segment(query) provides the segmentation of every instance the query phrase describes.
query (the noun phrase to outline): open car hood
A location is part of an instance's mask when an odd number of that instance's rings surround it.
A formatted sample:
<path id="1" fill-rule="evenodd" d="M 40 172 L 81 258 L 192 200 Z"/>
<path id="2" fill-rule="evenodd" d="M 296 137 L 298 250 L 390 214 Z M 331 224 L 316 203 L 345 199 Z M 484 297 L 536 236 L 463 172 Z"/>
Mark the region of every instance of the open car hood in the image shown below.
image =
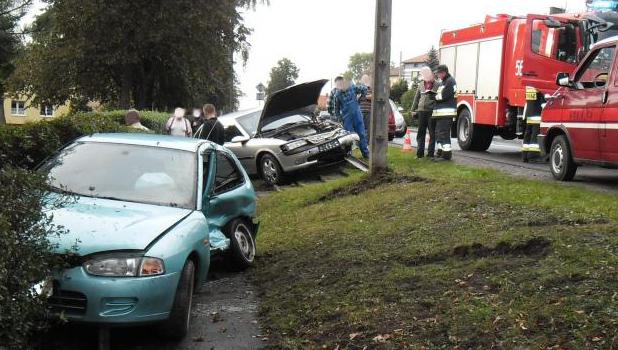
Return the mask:
<path id="1" fill-rule="evenodd" d="M 257 130 L 259 134 L 264 126 L 290 115 L 292 113 L 308 112 L 312 114 L 317 105 L 320 94 L 324 86 L 329 81 L 324 79 L 316 81 L 295 85 L 279 91 L 268 97 L 261 115 Z"/>

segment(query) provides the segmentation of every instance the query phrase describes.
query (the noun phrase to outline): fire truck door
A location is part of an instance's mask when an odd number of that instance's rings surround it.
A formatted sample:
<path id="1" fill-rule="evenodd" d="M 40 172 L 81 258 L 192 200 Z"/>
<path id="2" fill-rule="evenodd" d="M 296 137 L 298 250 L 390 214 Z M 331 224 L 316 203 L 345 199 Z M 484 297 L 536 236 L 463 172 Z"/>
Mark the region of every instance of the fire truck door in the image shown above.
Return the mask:
<path id="1" fill-rule="evenodd" d="M 573 86 L 560 92 L 560 97 L 563 101 L 563 111 L 562 118 L 563 124 L 568 130 L 575 159 L 601 160 L 600 139 L 602 132 L 601 118 L 607 101 L 609 77 L 615 52 L 615 46 L 608 46 L 597 49 L 589 55 L 585 62 L 575 74 L 573 81 Z"/>
<path id="2" fill-rule="evenodd" d="M 618 73 L 618 60 L 614 59 L 612 72 L 609 81 L 614 83 L 608 84 L 607 95 L 607 101 L 602 116 L 602 127 L 600 138 L 600 147 L 603 162 L 618 163 Z"/>
<path id="3" fill-rule="evenodd" d="M 531 86 L 544 91 L 550 91 L 555 90 L 555 72 L 572 72 L 576 67 L 578 59 L 578 49 L 582 46 L 580 37 L 577 33 L 577 24 L 563 19 L 540 15 L 528 15 L 525 34 L 525 38 L 517 38 L 525 41 L 523 60 L 518 62 L 517 73 L 522 79 L 523 86 Z"/>

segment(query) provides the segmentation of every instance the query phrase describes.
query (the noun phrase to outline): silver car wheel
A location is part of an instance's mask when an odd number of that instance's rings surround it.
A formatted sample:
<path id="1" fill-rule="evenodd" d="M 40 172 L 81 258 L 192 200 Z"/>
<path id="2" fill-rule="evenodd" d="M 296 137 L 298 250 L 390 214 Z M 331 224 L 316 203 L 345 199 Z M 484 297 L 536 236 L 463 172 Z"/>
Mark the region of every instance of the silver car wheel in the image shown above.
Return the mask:
<path id="1" fill-rule="evenodd" d="M 277 167 L 273 160 L 272 160 L 268 158 L 263 161 L 263 164 L 262 168 L 264 177 L 272 183 L 277 183 L 278 178 L 279 176 L 278 172 Z"/>
<path id="2" fill-rule="evenodd" d="M 236 228 L 235 233 L 234 231 L 234 236 L 238 244 L 239 249 L 248 262 L 252 262 L 255 256 L 255 246 L 249 230 L 244 224 L 239 224 Z"/>

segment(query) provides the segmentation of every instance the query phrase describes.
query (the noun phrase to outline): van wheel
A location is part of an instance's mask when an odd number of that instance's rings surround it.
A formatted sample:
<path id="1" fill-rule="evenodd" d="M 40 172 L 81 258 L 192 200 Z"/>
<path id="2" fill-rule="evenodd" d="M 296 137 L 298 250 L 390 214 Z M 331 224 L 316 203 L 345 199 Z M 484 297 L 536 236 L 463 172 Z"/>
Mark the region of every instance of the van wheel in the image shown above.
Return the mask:
<path id="1" fill-rule="evenodd" d="M 459 114 L 457 122 L 457 136 L 459 145 L 462 150 L 479 151 L 486 151 L 490 146 L 493 138 L 494 130 L 493 128 L 489 126 L 476 124 L 472 123 L 471 115 L 469 109 L 463 109 Z"/>
<path id="2" fill-rule="evenodd" d="M 573 160 L 569 144 L 566 136 L 560 135 L 553 140 L 549 157 L 550 165 L 550 169 L 554 178 L 560 181 L 571 181 L 574 177 L 577 170 L 577 166 Z"/>
<path id="3" fill-rule="evenodd" d="M 284 174 L 282 169 L 279 163 L 275 157 L 270 154 L 265 154 L 260 158 L 259 165 L 260 174 L 263 180 L 269 185 L 279 185 L 283 183 L 284 179 Z"/>
<path id="4" fill-rule="evenodd" d="M 187 334 L 189 330 L 195 279 L 195 265 L 191 260 L 187 260 L 183 268 L 176 292 L 174 302 L 168 320 L 164 322 L 160 328 L 161 332 L 166 338 L 174 340 L 182 340 Z"/>
<path id="5" fill-rule="evenodd" d="M 253 225 L 249 225 L 245 220 L 239 219 L 235 219 L 228 224 L 225 230 L 226 235 L 230 241 L 230 248 L 228 253 L 228 257 L 231 267 L 236 270 L 244 270 L 253 265 L 256 253 L 255 233 L 253 231 Z"/>

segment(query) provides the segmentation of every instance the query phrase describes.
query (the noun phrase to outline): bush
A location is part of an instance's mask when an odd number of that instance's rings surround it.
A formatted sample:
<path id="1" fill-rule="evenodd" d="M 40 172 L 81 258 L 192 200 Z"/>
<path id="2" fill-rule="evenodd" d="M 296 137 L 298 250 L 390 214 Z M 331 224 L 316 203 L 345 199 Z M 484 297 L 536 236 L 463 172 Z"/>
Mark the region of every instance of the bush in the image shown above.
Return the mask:
<path id="1" fill-rule="evenodd" d="M 401 104 L 403 109 L 407 112 L 411 112 L 412 105 L 415 97 L 416 91 L 416 87 L 413 87 L 413 88 L 405 92 L 401 98 Z"/>
<path id="2" fill-rule="evenodd" d="M 51 224 L 51 217 L 45 214 L 44 208 L 52 209 L 62 205 L 63 199 L 53 199 L 46 195 L 47 187 L 43 176 L 26 170 L 5 167 L 0 170 L 0 201 L 3 205 L 0 211 L 0 246 L 2 250 L 0 257 L 0 349 L 21 349 L 30 348 L 31 338 L 35 333 L 46 327 L 46 306 L 45 299 L 34 292 L 33 285 L 44 280 L 56 269 L 62 266 L 62 260 L 53 253 L 53 248 L 47 238 L 51 235 L 62 235 L 62 229 Z"/>
<path id="3" fill-rule="evenodd" d="M 125 111 L 114 111 L 102 113 L 91 112 L 87 113 L 78 113 L 46 121 L 17 126 L 0 125 L 0 165 L 10 165 L 16 167 L 31 169 L 45 159 L 53 154 L 64 145 L 81 136 L 102 132 L 136 132 L 136 129 L 130 129 L 124 126 L 124 119 Z M 167 114 L 155 112 L 143 112 L 142 117 L 142 124 L 156 133 L 163 133 L 165 124 L 168 118 Z"/>

